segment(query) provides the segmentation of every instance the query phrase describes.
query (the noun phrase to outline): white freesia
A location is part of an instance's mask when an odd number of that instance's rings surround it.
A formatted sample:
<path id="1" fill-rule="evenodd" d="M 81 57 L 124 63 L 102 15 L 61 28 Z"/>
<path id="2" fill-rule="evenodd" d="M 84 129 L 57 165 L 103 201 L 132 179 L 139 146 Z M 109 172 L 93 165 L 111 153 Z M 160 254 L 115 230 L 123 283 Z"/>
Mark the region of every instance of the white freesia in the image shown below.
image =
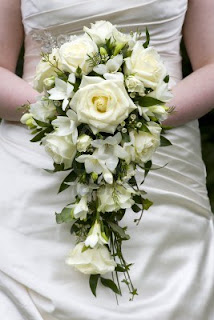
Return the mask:
<path id="1" fill-rule="evenodd" d="M 108 167 L 112 169 L 112 173 L 116 167 L 118 163 L 118 158 L 123 159 L 124 159 L 128 156 L 127 153 L 123 147 L 119 145 L 122 140 L 122 134 L 118 132 L 116 135 L 108 137 L 105 139 L 99 139 L 95 140 L 90 144 L 94 147 L 97 148 L 97 156 L 101 159 L 105 159 L 107 163 L 109 163 Z"/>
<path id="2" fill-rule="evenodd" d="M 104 44 L 106 41 L 107 40 L 111 38 L 113 34 L 113 31 L 117 28 L 109 22 L 107 21 L 105 21 L 101 20 L 103 21 L 98 21 L 93 24 L 92 22 L 91 24 L 91 28 L 85 27 L 83 29 L 95 42 L 97 44 Z"/>
<path id="3" fill-rule="evenodd" d="M 114 28 L 112 32 L 112 37 L 115 41 L 117 43 L 125 45 L 125 44 L 129 44 L 133 39 L 131 35 L 129 34 L 123 33 L 117 30 L 119 29 L 115 28 Z"/>
<path id="4" fill-rule="evenodd" d="M 26 125 L 29 129 L 35 129 L 37 126 L 37 124 L 33 118 L 33 115 L 30 113 L 27 113 L 23 114 L 20 120 L 21 123 Z"/>
<path id="5" fill-rule="evenodd" d="M 65 43 L 60 47 L 59 52 L 60 61 L 61 61 L 63 68 L 64 71 L 75 73 L 78 67 L 80 67 L 82 71 L 83 74 L 87 74 L 92 71 L 93 67 L 91 65 L 89 58 L 89 56 L 92 56 L 98 52 L 98 49 L 96 45 L 88 36 L 84 35 L 80 37 L 73 36 L 70 41 Z"/>
<path id="6" fill-rule="evenodd" d="M 165 66 L 162 62 L 160 57 L 156 50 L 152 47 L 144 49 L 141 42 L 137 42 L 134 47 L 131 56 L 125 59 L 125 73 L 128 75 L 134 74 L 137 78 L 143 82 L 145 87 L 155 89 L 160 81 L 162 81 L 165 77 L 167 75 Z"/>
<path id="7" fill-rule="evenodd" d="M 92 139 L 89 135 L 83 134 L 82 135 L 78 137 L 77 142 L 77 148 L 78 152 L 86 152 L 87 148 L 90 146 Z"/>
<path id="8" fill-rule="evenodd" d="M 44 62 L 42 58 L 36 68 L 36 71 L 33 83 L 33 87 L 39 92 L 42 92 L 44 88 L 44 82 L 46 78 L 50 78 L 52 76 L 56 76 L 56 68 L 53 66 L 56 64 L 56 60 L 58 60 L 58 49 L 54 48 L 51 54 L 49 54 L 49 59 L 50 63 L 45 61 Z"/>
<path id="9" fill-rule="evenodd" d="M 109 251 L 106 246 L 99 246 L 92 249 L 90 248 L 86 249 L 88 250 L 83 250 L 85 246 L 84 242 L 79 242 L 75 247 L 69 254 L 66 260 L 66 264 L 76 268 L 76 269 L 85 274 L 104 274 L 109 272 L 113 272 L 116 266 L 116 264 Z"/>
<path id="10" fill-rule="evenodd" d="M 76 113 L 72 110 L 68 110 L 66 114 L 66 118 L 65 116 L 58 116 L 54 121 L 53 119 L 52 124 L 55 128 L 55 131 L 57 135 L 61 136 L 72 135 L 72 139 L 74 144 L 76 144 L 78 136 L 78 132 L 77 128 L 78 124 L 77 117 Z"/>
<path id="11" fill-rule="evenodd" d="M 132 188 L 127 185 L 125 187 L 121 185 L 117 184 L 113 184 L 115 185 L 104 185 L 99 188 L 97 192 L 97 195 L 99 202 L 98 210 L 101 212 L 108 212 L 117 211 L 121 209 L 125 209 L 130 208 L 135 202 L 132 198 L 132 196 L 135 192 Z"/>
<path id="12" fill-rule="evenodd" d="M 50 94 L 49 99 L 52 100 L 63 100 L 62 109 L 63 110 L 65 110 L 69 102 L 69 99 L 74 95 L 73 88 L 74 90 L 74 86 L 68 82 L 66 82 L 56 77 L 55 80 L 55 87 L 47 91 Z"/>
<path id="13" fill-rule="evenodd" d="M 89 124 L 92 130 L 95 134 L 100 131 L 101 132 L 114 133 L 116 128 L 124 119 L 128 117 L 129 113 L 137 107 L 135 105 L 128 95 L 126 90 L 122 81 L 116 80 L 105 80 L 99 77 L 93 77 L 83 76 L 83 78 L 79 90 L 75 94 L 71 101 L 70 106 L 77 114 L 78 118 L 80 122 Z"/>
<path id="14" fill-rule="evenodd" d="M 104 75 L 106 73 L 116 73 L 119 69 L 121 66 L 123 62 L 123 57 L 122 55 L 118 55 L 114 57 L 113 58 L 108 60 L 106 64 L 100 64 L 94 67 L 93 69 L 97 74 Z"/>
<path id="15" fill-rule="evenodd" d="M 101 231 L 101 227 L 100 223 L 96 220 L 94 224 L 90 230 L 88 235 L 85 241 L 85 246 L 93 248 L 98 245 L 108 244 L 108 239 L 104 232 Z"/>
<path id="16" fill-rule="evenodd" d="M 34 118 L 43 122 L 49 122 L 56 114 L 56 108 L 53 103 L 52 101 L 45 99 L 43 100 L 40 96 L 37 101 L 34 103 L 30 105 L 30 109 L 29 110 L 33 117 Z"/>
<path id="17" fill-rule="evenodd" d="M 125 80 L 126 85 L 128 90 L 128 92 L 135 92 L 140 94 L 138 95 L 145 95 L 145 88 L 143 82 L 139 80 L 139 79 L 134 76 L 128 76 Z"/>
<path id="18" fill-rule="evenodd" d="M 167 102 L 172 99 L 173 96 L 171 91 L 169 90 L 168 85 L 168 84 L 163 81 L 160 81 L 157 85 L 156 89 L 148 94 L 148 96 L 155 98 L 163 102 Z"/>
<path id="19" fill-rule="evenodd" d="M 129 146 L 129 143 L 126 144 L 128 148 L 125 150 L 129 151 L 132 156 L 134 161 L 141 163 L 147 162 L 147 161 L 151 160 L 153 154 L 159 146 L 160 144 L 160 138 L 161 128 L 157 123 L 153 122 L 149 122 L 148 121 L 147 126 L 150 132 L 138 131 L 140 132 L 132 131 L 130 133 L 131 142 Z M 133 156 L 133 151 L 134 151 L 134 155 Z M 133 149 L 134 146 L 134 150 Z"/>
<path id="20" fill-rule="evenodd" d="M 74 205 L 73 210 L 73 214 L 76 219 L 78 219 L 82 220 L 86 218 L 88 211 L 88 205 L 87 203 L 88 199 L 87 195 L 83 195 L 85 196 L 82 196 L 79 202 Z"/>
<path id="21" fill-rule="evenodd" d="M 142 115 L 145 119 L 146 121 L 150 121 L 150 119 L 152 120 L 154 118 L 158 119 L 159 121 L 163 121 L 168 118 L 168 113 L 169 107 L 168 107 L 165 105 L 153 105 L 155 106 L 145 107 L 141 107 Z"/>
<path id="22" fill-rule="evenodd" d="M 71 135 L 64 136 L 60 136 L 55 132 L 48 134 L 42 139 L 42 143 L 44 146 L 47 153 L 51 156 L 55 163 L 60 164 L 64 164 L 65 169 L 70 168 L 71 166 L 76 153 L 76 146 L 73 144 Z"/>
<path id="23" fill-rule="evenodd" d="M 116 168 L 117 162 L 115 163 L 115 158 L 109 159 L 107 158 L 105 154 L 102 158 L 99 154 L 98 156 L 98 151 L 96 151 L 92 154 L 85 154 L 78 157 L 76 159 L 77 162 L 84 163 L 85 169 L 86 169 L 86 173 L 92 173 L 103 174 L 104 179 L 108 184 L 112 184 L 113 182 L 113 176 L 112 171 Z"/>

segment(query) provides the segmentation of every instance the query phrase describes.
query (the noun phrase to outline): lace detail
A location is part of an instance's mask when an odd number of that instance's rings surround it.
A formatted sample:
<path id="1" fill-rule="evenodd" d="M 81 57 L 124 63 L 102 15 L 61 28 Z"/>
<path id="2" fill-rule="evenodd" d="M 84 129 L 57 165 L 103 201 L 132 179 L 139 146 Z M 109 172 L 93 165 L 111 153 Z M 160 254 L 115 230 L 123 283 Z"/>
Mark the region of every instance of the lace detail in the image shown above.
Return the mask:
<path id="1" fill-rule="evenodd" d="M 67 34 L 66 35 L 64 34 L 55 35 L 48 31 L 43 31 L 39 30 L 35 31 L 35 30 L 31 32 L 32 39 L 41 43 L 41 50 L 46 53 L 51 53 L 51 52 L 53 48 L 57 48 L 59 47 L 66 42 L 70 41 L 71 37 L 71 35 Z"/>

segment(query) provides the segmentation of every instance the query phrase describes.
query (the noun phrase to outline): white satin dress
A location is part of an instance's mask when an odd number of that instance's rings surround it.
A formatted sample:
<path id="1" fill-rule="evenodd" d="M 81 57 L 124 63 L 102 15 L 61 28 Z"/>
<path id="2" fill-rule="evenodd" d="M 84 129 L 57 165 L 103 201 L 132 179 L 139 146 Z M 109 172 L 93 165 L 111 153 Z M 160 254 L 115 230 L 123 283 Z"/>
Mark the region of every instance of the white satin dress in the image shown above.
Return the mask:
<path id="1" fill-rule="evenodd" d="M 157 165 L 168 164 L 165 168 L 150 172 L 144 187 L 155 204 L 144 215 L 138 227 L 133 222 L 135 214 L 129 211 L 122 223 L 127 226 L 131 239 L 124 244 L 124 253 L 127 261 L 134 263 L 131 269 L 131 277 L 140 294 L 130 303 L 125 287 L 122 283 L 123 296 L 119 298 L 119 305 L 116 304 L 115 296 L 109 289 L 98 286 L 96 299 L 89 290 L 88 277 L 75 271 L 64 263 L 64 258 L 74 245 L 74 238 L 69 234 L 69 225 L 56 225 L 54 213 L 62 208 L 70 201 L 71 193 L 69 189 L 57 196 L 58 187 L 65 173 L 51 175 L 42 169 L 52 167 L 52 161 L 40 146 L 29 142 L 30 132 L 21 124 L 3 121 L 0 127 L 0 292 L 0 318 L 6 320 L 155 320 L 214 320 L 214 224 L 205 185 L 206 172 L 201 157 L 200 137 L 197 120 L 169 131 L 169 138 L 174 146 L 159 149 L 152 162 Z M 181 58 L 179 52 L 179 45 L 181 38 L 181 31 L 188 4 L 188 0 L 48 0 L 23 0 L 21 5 L 25 32 L 25 41 L 24 80 L 32 84 L 35 67 L 40 57 L 40 43 L 32 39 L 32 35 L 47 30 L 56 35 L 72 33 L 79 34 L 84 26 L 98 20 L 108 20 L 117 25 L 124 31 L 149 28 L 151 36 L 151 44 L 157 48 L 165 62 L 173 83 L 181 80 Z"/>

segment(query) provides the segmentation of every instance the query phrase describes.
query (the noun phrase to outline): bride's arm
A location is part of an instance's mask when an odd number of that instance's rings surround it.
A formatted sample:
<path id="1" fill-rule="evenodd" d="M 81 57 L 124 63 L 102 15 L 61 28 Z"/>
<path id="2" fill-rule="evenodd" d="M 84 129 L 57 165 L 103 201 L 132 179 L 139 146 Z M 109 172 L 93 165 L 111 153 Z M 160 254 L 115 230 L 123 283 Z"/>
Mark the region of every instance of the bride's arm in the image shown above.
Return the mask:
<path id="1" fill-rule="evenodd" d="M 177 126 L 194 119 L 199 118 L 214 108 L 214 0 L 188 0 L 189 4 L 183 28 L 183 33 L 185 45 L 192 65 L 193 71 L 190 75 L 185 78 L 176 85 L 173 90 L 174 97 L 169 104 L 176 107 L 176 112 L 167 120 L 163 123 L 168 125 Z"/>
<path id="2" fill-rule="evenodd" d="M 8 120 L 17 121 L 20 119 L 21 113 L 16 110 L 17 106 L 20 106 L 28 101 L 33 102 L 38 93 L 32 89 L 32 87 L 23 80 L 14 74 L 19 53 L 23 40 L 23 29 L 20 8 L 20 0 L 0 0 L 0 74 L 0 117 Z"/>

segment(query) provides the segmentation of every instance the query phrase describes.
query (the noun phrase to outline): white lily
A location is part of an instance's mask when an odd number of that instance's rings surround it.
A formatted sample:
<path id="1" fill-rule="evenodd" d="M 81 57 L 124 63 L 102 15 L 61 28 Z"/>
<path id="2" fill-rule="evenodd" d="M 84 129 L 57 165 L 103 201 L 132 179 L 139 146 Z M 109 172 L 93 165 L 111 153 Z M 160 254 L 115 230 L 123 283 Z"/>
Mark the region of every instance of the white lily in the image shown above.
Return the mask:
<path id="1" fill-rule="evenodd" d="M 108 239 L 105 233 L 101 231 L 101 227 L 100 223 L 96 220 L 94 224 L 90 230 L 88 235 L 85 241 L 85 246 L 88 247 L 94 248 L 95 246 L 100 244 L 101 245 L 106 244 L 108 243 Z"/>
<path id="2" fill-rule="evenodd" d="M 102 75 L 106 74 L 107 73 L 116 73 L 119 69 L 121 66 L 123 62 L 123 57 L 122 55 L 118 55 L 113 58 L 108 60 L 106 64 L 100 64 L 94 67 L 93 70 L 94 71 L 99 74 Z"/>
<path id="3" fill-rule="evenodd" d="M 69 98 L 70 98 L 74 95 L 73 88 L 74 90 L 74 86 L 71 83 L 67 82 L 64 81 L 56 77 L 55 80 L 55 87 L 47 91 L 50 94 L 49 99 L 52 100 L 63 100 L 62 109 L 65 110 L 69 102 Z"/>
<path id="4" fill-rule="evenodd" d="M 56 127 L 55 130 L 57 135 L 60 136 L 65 136 L 71 134 L 72 136 L 73 143 L 76 144 L 78 136 L 78 132 L 77 127 L 79 123 L 77 119 L 77 114 L 72 110 L 68 110 L 66 114 L 68 116 L 66 117 L 62 116 L 58 116 L 55 120 L 52 121 L 53 126 Z"/>

